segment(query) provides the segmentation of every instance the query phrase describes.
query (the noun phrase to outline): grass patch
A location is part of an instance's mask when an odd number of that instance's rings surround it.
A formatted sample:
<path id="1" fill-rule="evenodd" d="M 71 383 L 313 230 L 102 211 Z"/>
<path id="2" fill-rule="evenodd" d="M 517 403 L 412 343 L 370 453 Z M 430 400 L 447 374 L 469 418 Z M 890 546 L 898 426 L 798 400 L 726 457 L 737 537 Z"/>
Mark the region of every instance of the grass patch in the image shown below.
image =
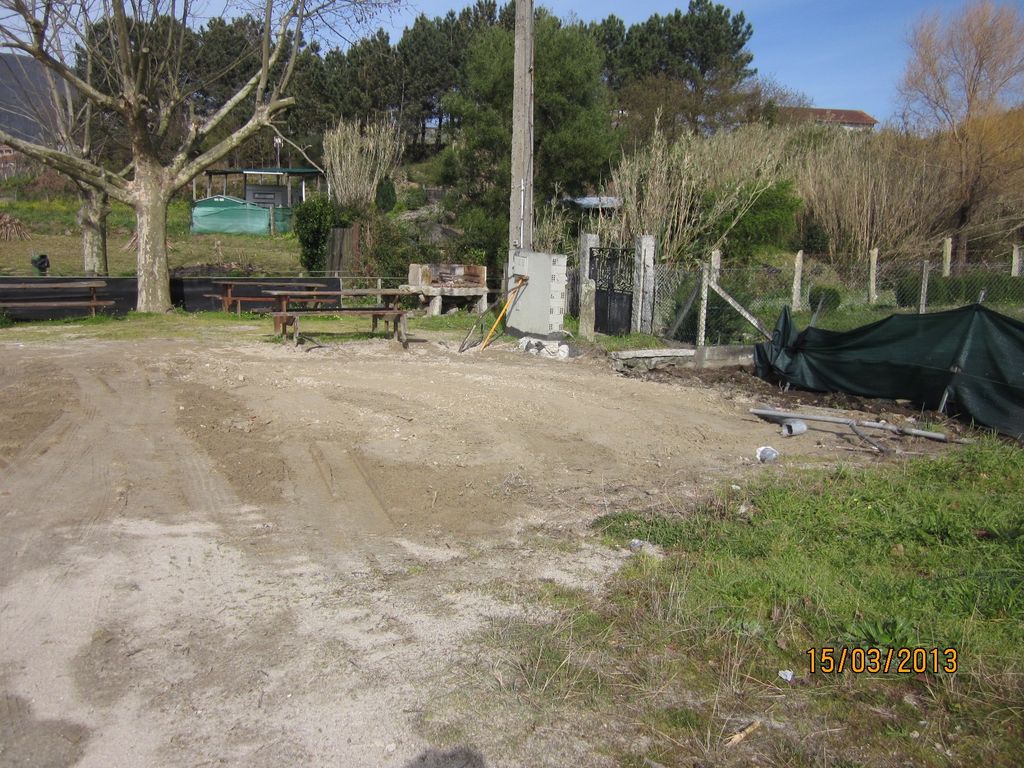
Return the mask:
<path id="1" fill-rule="evenodd" d="M 298 259 L 299 247 L 296 238 L 290 235 L 270 237 L 231 234 L 193 235 L 189 233 L 191 202 L 177 199 L 169 205 L 168 214 L 169 265 L 171 269 L 203 264 L 236 264 L 257 274 L 298 274 L 300 267 Z M 29 261 L 34 254 L 46 253 L 51 261 L 51 276 L 81 276 L 83 269 L 81 231 L 75 220 L 78 208 L 77 201 L 69 199 L 6 201 L 0 204 L 0 211 L 14 216 L 23 222 L 31 235 L 31 240 L 6 242 L 0 259 L 0 275 L 30 275 L 34 272 Z M 129 276 L 136 274 L 136 251 L 129 243 L 135 229 L 135 213 L 122 203 L 113 202 L 108 220 L 108 269 L 111 276 Z"/>
<path id="2" fill-rule="evenodd" d="M 94 317 L 85 317 L 26 322 L 18 322 L 0 331 L 0 341 L 49 341 L 62 338 L 85 338 L 101 340 L 179 339 L 238 338 L 255 340 L 261 337 L 252 327 L 258 326 L 267 338 L 271 338 L 272 324 L 266 316 L 245 312 L 241 314 L 218 312 L 203 312 L 191 313 L 178 310 L 167 313 L 146 313 L 130 312 L 125 315 L 111 315 L 101 314 Z"/>
<path id="3" fill-rule="evenodd" d="M 622 762 L 676 764 L 699 753 L 714 761 L 769 756 L 769 763 L 889 764 L 894 754 L 915 765 L 936 766 L 964 761 L 1013 765 L 1024 716 L 1024 450 L 988 438 L 932 459 L 920 459 L 873 469 L 842 468 L 776 476 L 712 498 L 682 514 L 619 513 L 599 518 L 594 527 L 608 540 L 620 544 L 639 537 L 664 547 L 665 558 L 631 557 L 603 597 L 578 606 L 568 599 L 556 623 L 533 631 L 516 679 L 531 696 L 570 703 L 595 717 L 618 716 L 621 727 L 646 733 L 653 746 L 643 753 L 622 752 Z M 955 647 L 959 665 L 956 674 L 809 674 L 808 647 Z M 723 739 L 755 718 L 774 722 L 736 748 L 724 748 Z M 797 682 L 785 684 L 776 673 L 794 669 Z"/>

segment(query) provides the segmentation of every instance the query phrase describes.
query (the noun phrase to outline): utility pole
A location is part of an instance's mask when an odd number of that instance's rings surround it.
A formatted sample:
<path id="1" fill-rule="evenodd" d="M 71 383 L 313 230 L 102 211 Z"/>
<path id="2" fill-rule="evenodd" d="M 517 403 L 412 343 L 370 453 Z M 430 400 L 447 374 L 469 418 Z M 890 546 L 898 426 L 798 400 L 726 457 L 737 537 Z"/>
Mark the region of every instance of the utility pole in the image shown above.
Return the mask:
<path id="1" fill-rule="evenodd" d="M 511 270 L 512 251 L 519 249 L 532 250 L 533 244 L 533 21 L 533 0 L 516 0 L 513 113 L 509 238 L 509 274 Z"/>

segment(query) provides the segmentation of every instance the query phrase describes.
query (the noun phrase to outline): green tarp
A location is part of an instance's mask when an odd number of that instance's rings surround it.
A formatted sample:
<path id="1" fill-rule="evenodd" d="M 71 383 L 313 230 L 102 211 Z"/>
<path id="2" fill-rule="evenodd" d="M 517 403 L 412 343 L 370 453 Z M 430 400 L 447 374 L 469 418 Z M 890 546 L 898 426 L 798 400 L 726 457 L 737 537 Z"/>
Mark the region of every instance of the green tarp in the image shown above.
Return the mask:
<path id="1" fill-rule="evenodd" d="M 843 332 L 809 328 L 797 333 L 787 307 L 782 312 L 770 341 L 755 346 L 755 365 L 760 378 L 779 378 L 795 386 L 820 392 L 841 392 L 868 397 L 910 400 L 920 407 L 936 410 L 946 399 L 946 411 L 1018 439 L 1024 438 L 1024 324 L 978 304 L 950 311 L 917 315 L 895 315 L 869 325 Z"/>
<path id="2" fill-rule="evenodd" d="M 193 203 L 191 231 L 196 234 L 220 233 L 266 235 L 270 234 L 270 209 L 229 196 L 215 196 Z M 280 234 L 290 231 L 291 209 L 279 207 L 274 209 L 275 231 Z"/>

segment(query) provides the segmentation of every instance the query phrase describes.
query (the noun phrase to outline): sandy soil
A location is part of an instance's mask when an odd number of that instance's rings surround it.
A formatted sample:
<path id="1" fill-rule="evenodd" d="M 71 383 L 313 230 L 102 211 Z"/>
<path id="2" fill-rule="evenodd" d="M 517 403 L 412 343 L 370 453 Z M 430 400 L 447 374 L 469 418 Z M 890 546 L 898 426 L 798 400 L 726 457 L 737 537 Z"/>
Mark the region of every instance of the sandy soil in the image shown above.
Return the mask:
<path id="1" fill-rule="evenodd" d="M 487 628 L 510 617 L 544 615 L 541 605 L 523 597 L 545 582 L 597 589 L 629 554 L 602 548 L 588 527 L 595 516 L 609 510 L 683 496 L 745 473 L 780 470 L 753 464 L 756 446 L 780 442 L 775 428 L 747 416 L 753 397 L 685 382 L 662 383 L 621 378 L 599 360 L 550 361 L 502 350 L 459 356 L 437 340 L 414 345 L 407 353 L 385 341 L 308 350 L 262 343 L 109 342 L 13 343 L 0 341 L 0 764 L 7 766 L 426 766 L 607 765 L 577 731 L 518 727 L 517 713 L 481 703 L 476 723 L 455 706 L 466 676 L 487 666 Z M 829 431 L 786 443 L 782 465 L 833 458 L 845 445 Z"/>

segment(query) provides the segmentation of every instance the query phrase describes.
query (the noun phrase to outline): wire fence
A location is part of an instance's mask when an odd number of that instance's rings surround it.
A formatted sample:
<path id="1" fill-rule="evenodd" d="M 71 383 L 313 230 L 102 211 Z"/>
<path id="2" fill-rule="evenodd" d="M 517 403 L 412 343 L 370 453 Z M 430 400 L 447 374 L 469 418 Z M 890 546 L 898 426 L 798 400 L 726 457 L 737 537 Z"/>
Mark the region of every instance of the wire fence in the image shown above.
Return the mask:
<path id="1" fill-rule="evenodd" d="M 710 269 L 709 276 L 770 332 L 785 306 L 789 306 L 799 328 L 809 325 L 834 330 L 846 330 L 880 320 L 894 313 L 938 312 L 978 302 L 1002 313 L 1024 321 L 1024 277 L 1012 274 L 1008 264 L 973 264 L 943 275 L 941 263 L 903 261 L 877 264 L 873 282 L 869 263 L 838 268 L 812 260 L 804 263 L 800 282 L 795 284 L 795 265 Z M 698 336 L 701 270 L 659 263 L 655 270 L 654 333 L 685 342 L 696 343 Z M 706 309 L 705 341 L 706 345 L 753 343 L 762 340 L 762 334 L 722 297 L 709 288 Z"/>

